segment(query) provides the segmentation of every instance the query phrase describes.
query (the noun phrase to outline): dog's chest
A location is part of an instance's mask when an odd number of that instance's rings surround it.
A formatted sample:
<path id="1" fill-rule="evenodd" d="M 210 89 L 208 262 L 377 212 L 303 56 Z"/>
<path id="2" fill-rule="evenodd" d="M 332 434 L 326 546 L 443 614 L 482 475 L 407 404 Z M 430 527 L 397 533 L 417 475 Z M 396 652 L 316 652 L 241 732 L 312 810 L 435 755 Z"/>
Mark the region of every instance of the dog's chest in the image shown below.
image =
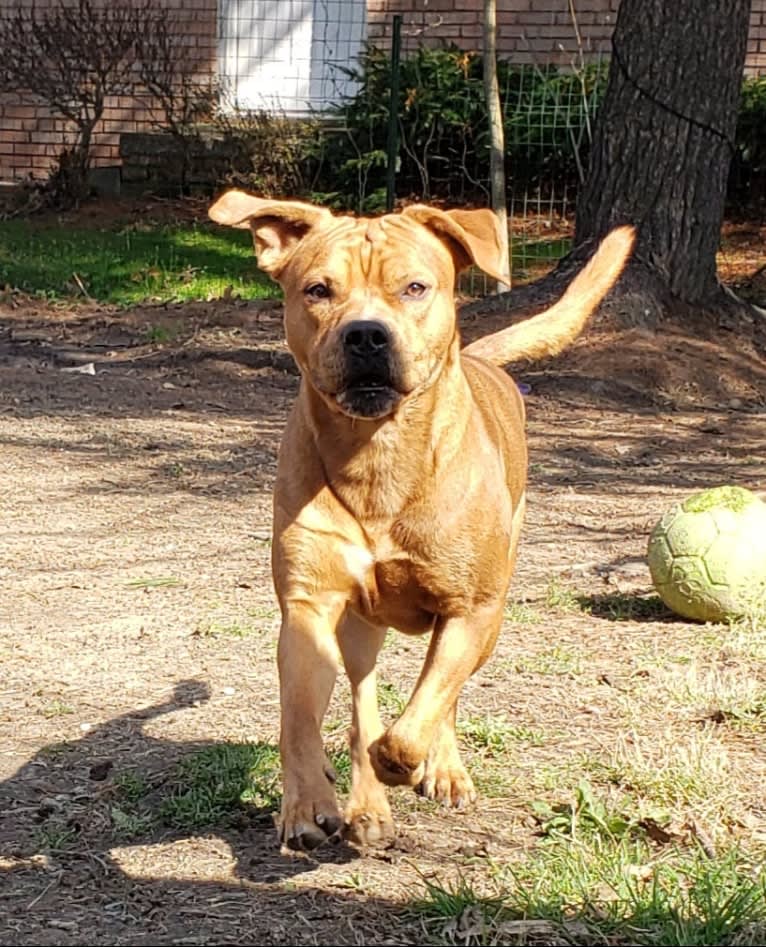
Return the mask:
<path id="1" fill-rule="evenodd" d="M 344 558 L 349 575 L 354 585 L 353 608 L 364 618 L 374 623 L 394 627 L 406 633 L 418 634 L 429 631 L 437 614 L 444 610 L 444 584 L 438 574 L 438 564 L 433 562 L 423 563 L 415 556 L 386 539 L 371 548 L 349 545 L 344 549 Z"/>

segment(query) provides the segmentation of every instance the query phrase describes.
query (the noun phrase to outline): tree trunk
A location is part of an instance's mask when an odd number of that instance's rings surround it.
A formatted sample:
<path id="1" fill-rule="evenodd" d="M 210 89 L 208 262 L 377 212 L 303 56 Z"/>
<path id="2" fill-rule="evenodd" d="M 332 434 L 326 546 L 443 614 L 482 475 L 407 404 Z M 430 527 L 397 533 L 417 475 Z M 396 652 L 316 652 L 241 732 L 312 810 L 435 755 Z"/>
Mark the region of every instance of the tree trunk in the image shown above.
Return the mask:
<path id="1" fill-rule="evenodd" d="M 608 84 L 598 119 L 586 183 L 578 201 L 575 244 L 598 239 L 618 223 L 636 223 L 639 232 L 635 256 L 678 300 L 694 305 L 715 306 L 722 293 L 716 274 L 716 258 L 739 104 L 749 22 L 750 0 L 674 0 L 621 0 L 614 36 Z"/>
<path id="2" fill-rule="evenodd" d="M 498 219 L 501 235 L 501 260 L 500 271 L 506 280 L 497 283 L 497 291 L 501 292 L 505 286 L 511 286 L 506 187 L 504 132 L 502 111 L 497 74 L 496 27 L 496 0 L 484 0 L 483 51 L 483 73 L 485 97 L 489 119 L 490 135 L 490 175 L 492 208 Z"/>
<path id="3" fill-rule="evenodd" d="M 754 324 L 763 331 L 763 314 L 722 288 L 716 276 L 716 258 L 741 91 L 751 0 L 621 0 L 614 36 L 607 89 L 597 119 L 588 174 L 578 200 L 574 248 L 552 273 L 535 283 L 464 307 L 464 315 L 512 310 L 526 315 L 538 311 L 559 295 L 591 253 L 597 241 L 617 224 L 636 224 L 638 237 L 634 256 L 610 299 L 609 309 L 622 325 L 654 326 L 668 316 L 699 325 L 700 318 L 732 329 Z"/>

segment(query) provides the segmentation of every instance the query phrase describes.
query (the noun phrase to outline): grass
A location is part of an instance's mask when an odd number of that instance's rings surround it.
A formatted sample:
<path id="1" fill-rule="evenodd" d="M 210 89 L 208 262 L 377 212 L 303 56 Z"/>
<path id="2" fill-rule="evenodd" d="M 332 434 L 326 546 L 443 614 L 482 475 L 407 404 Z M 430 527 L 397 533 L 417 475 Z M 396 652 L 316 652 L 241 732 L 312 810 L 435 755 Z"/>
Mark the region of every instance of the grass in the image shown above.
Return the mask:
<path id="1" fill-rule="evenodd" d="M 516 602 L 508 601 L 504 609 L 504 618 L 509 621 L 519 624 L 530 625 L 538 624 L 543 621 L 543 617 L 528 605 L 522 602 Z"/>
<path id="2" fill-rule="evenodd" d="M 170 576 L 160 576 L 156 577 L 147 577 L 134 579 L 127 582 L 126 585 L 131 588 L 141 589 L 172 588 L 183 586 L 185 584 L 180 579 Z"/>
<path id="3" fill-rule="evenodd" d="M 77 833 L 74 827 L 56 821 L 52 821 L 39 829 L 35 834 L 35 847 L 39 850 L 54 853 L 66 852 L 71 849 L 76 840 Z"/>
<path id="4" fill-rule="evenodd" d="M 493 890 L 477 890 L 464 877 L 445 885 L 427 878 L 423 897 L 412 900 L 409 911 L 419 919 L 431 944 L 578 944 L 644 945 L 676 947 L 683 945 L 753 945 L 762 943 L 766 913 L 766 887 L 761 867 L 747 861 L 735 847 L 713 860 L 697 849 L 676 848 L 661 854 L 644 838 L 616 837 L 592 830 L 575 839 L 562 836 L 538 847 L 528 858 L 511 865 L 495 866 Z"/>
<path id="5" fill-rule="evenodd" d="M 692 729 L 687 733 L 670 732 L 645 736 L 618 737 L 612 750 L 603 756 L 583 759 L 582 766 L 594 777 L 631 795 L 638 820 L 645 817 L 670 819 L 679 826 L 697 826 L 713 840 L 725 840 L 730 826 L 745 815 L 746 802 L 735 781 L 735 769 L 726 745 L 712 725 L 701 729 Z"/>
<path id="6" fill-rule="evenodd" d="M 270 743 L 225 743 L 208 746 L 180 761 L 166 782 L 154 790 L 139 773 L 128 771 L 115 777 L 115 800 L 110 811 L 113 833 L 121 838 L 136 837 L 162 824 L 186 831 L 196 831 L 235 824 L 244 816 L 269 819 L 281 804 L 280 766 L 278 746 Z M 351 765 L 348 750 L 340 749 L 327 754 L 336 774 L 336 788 L 341 795 L 350 791 Z"/>
<path id="7" fill-rule="evenodd" d="M 68 301 L 90 298 L 99 302 L 125 306 L 149 300 L 159 302 L 207 299 L 233 293 L 245 299 L 268 298 L 278 296 L 279 290 L 256 266 L 249 231 L 219 230 L 193 224 L 100 230 L 57 226 L 21 220 L 0 221 L 0 285 L 53 301 Z M 148 340 L 157 342 L 168 341 L 163 330 L 157 330 L 157 336 Z"/>
<path id="8" fill-rule="evenodd" d="M 546 590 L 544 602 L 547 607 L 553 609 L 560 609 L 564 611 L 571 612 L 581 610 L 581 604 L 574 590 L 562 582 L 559 578 L 554 576 L 549 579 Z"/>
<path id="9" fill-rule="evenodd" d="M 755 676 L 749 668 L 738 667 L 701 667 L 695 662 L 683 676 L 669 675 L 664 683 L 671 700 L 697 717 L 720 723 L 728 722 L 759 727 L 766 725 L 766 685 Z"/>
<path id="10" fill-rule="evenodd" d="M 520 673 L 528 673 L 549 676 L 570 676 L 575 677 L 583 673 L 584 656 L 580 651 L 562 646 L 555 646 L 552 648 L 546 649 L 533 654 L 525 655 L 513 660 L 510 664 Z"/>
<path id="11" fill-rule="evenodd" d="M 541 731 L 525 727 L 516 727 L 503 718 L 490 715 L 474 715 L 458 723 L 458 735 L 474 750 L 486 756 L 498 757 L 506 753 L 514 746 L 520 744 L 539 746 L 545 741 Z"/>
<path id="12" fill-rule="evenodd" d="M 42 709 L 42 713 L 46 718 L 50 718 L 67 715 L 72 715 L 75 709 L 60 699 L 55 699 Z"/>
<path id="13" fill-rule="evenodd" d="M 377 680 L 377 694 L 379 706 L 384 715 L 392 718 L 399 717 L 405 708 L 407 701 L 407 697 L 401 693 L 395 684 L 381 679 Z"/>
<path id="14" fill-rule="evenodd" d="M 193 633 L 196 637 L 215 638 L 244 638 L 260 634 L 261 629 L 254 624 L 235 621 L 225 621 L 212 620 L 200 622 Z"/>
<path id="15" fill-rule="evenodd" d="M 259 742 L 252 744 L 225 743 L 207 747 L 180 762 L 172 779 L 168 790 L 159 807 L 159 815 L 162 821 L 177 828 L 196 829 L 210 826 L 231 824 L 244 807 L 254 807 L 271 811 L 278 808 L 281 798 L 279 786 L 279 749 L 272 744 Z"/>

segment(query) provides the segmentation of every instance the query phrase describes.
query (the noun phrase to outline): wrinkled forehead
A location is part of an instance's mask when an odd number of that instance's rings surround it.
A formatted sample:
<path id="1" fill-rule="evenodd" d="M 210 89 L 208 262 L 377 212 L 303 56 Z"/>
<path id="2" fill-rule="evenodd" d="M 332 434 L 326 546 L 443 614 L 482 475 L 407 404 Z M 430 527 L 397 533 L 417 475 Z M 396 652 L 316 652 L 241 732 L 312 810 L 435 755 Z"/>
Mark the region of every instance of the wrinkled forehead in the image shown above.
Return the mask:
<path id="1" fill-rule="evenodd" d="M 410 278 L 425 277 L 447 282 L 454 280 L 454 266 L 451 254 L 443 242 L 425 226 L 397 215 L 388 215 L 378 218 L 335 218 L 305 239 L 294 260 L 296 273 L 342 277 L 352 271 L 361 272 L 365 277 Z"/>

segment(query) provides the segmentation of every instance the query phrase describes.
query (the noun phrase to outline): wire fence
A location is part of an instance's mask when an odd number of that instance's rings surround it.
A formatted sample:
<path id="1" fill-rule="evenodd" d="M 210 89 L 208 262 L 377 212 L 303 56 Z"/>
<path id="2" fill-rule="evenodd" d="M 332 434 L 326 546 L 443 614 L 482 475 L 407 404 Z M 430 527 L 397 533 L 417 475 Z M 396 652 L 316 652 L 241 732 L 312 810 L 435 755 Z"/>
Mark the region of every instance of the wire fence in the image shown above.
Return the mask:
<path id="1" fill-rule="evenodd" d="M 249 0 L 222 0 L 219 23 L 221 67 L 237 108 L 272 111 L 288 116 L 316 116 L 325 126 L 313 189 L 319 199 L 339 199 L 365 213 L 382 210 L 385 198 L 392 72 L 389 19 L 383 30 L 378 22 L 379 43 L 368 43 L 367 3 L 354 0 L 287 0 L 279 4 Z M 587 165 L 592 125 L 606 76 L 605 64 L 595 55 L 587 60 L 578 47 L 563 68 L 543 61 L 516 65 L 506 58 L 499 61 L 506 141 L 512 279 L 516 283 L 539 277 L 568 250 L 577 192 Z M 439 201 L 448 204 L 489 204 L 489 130 L 483 90 L 480 38 L 467 49 L 439 38 L 438 23 L 403 28 L 396 121 L 395 186 L 397 201 Z M 487 291 L 487 280 L 473 273 L 462 288 L 473 294 Z"/>

